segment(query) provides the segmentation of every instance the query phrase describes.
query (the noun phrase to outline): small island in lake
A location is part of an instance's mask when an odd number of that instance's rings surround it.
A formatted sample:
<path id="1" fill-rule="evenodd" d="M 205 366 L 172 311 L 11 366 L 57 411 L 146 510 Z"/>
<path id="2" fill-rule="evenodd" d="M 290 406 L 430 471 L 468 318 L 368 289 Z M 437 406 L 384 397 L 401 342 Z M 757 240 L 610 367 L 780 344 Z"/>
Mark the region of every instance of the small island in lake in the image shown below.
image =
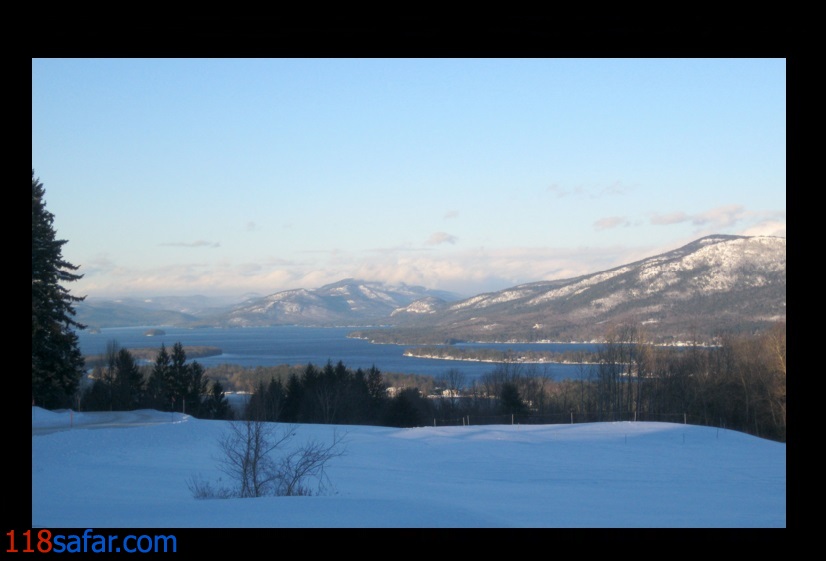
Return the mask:
<path id="1" fill-rule="evenodd" d="M 154 328 L 153 329 L 149 329 L 143 334 L 146 336 L 162 336 L 166 334 L 164 330 Z"/>

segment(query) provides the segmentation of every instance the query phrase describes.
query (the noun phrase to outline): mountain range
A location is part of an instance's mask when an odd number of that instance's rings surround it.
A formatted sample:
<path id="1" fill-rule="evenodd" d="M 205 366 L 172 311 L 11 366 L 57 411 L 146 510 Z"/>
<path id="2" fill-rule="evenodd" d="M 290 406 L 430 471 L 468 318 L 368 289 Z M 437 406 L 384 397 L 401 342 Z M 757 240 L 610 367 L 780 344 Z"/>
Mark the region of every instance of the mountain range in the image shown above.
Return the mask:
<path id="1" fill-rule="evenodd" d="M 448 292 L 403 284 L 396 285 L 353 279 L 346 279 L 314 289 L 295 289 L 278 292 L 267 296 L 249 295 L 240 302 L 228 303 L 202 296 L 149 298 L 132 298 L 113 300 L 86 300 L 77 305 L 77 320 L 83 324 L 97 328 L 160 325 L 182 327 L 249 327 L 279 325 L 329 326 L 353 326 L 380 325 L 396 310 L 411 305 L 417 301 L 432 298 L 440 302 L 457 300 L 458 296 Z"/>
<path id="2" fill-rule="evenodd" d="M 460 300 L 450 293 L 411 286 L 347 279 L 315 289 L 288 290 L 261 297 L 256 296 L 231 306 L 211 306 L 206 299 L 189 298 L 168 309 L 159 309 L 159 302 L 81 302 L 77 307 L 79 322 L 100 327 L 139 325 L 213 326 L 311 325 L 316 326 L 376 326 L 382 329 L 361 330 L 352 334 L 379 342 L 414 343 L 439 343 L 459 341 L 588 341 L 604 339 L 612 326 L 630 322 L 640 325 L 656 342 L 707 341 L 725 332 L 747 333 L 759 331 L 786 318 L 786 238 L 715 235 L 702 238 L 680 248 L 612 269 L 573 278 L 529 283 Z"/>
<path id="3" fill-rule="evenodd" d="M 377 342 L 420 343 L 439 343 L 459 341 L 500 342 L 533 341 L 585 341 L 604 340 L 612 326 L 631 323 L 641 326 L 651 340 L 661 343 L 696 341 L 709 342 L 722 333 L 753 333 L 786 319 L 786 239 L 778 237 L 754 237 L 715 235 L 702 238 L 675 250 L 605 271 L 569 279 L 529 283 L 451 303 L 430 301 L 420 302 L 393 312 L 394 329 L 358 332 L 354 334 Z"/>

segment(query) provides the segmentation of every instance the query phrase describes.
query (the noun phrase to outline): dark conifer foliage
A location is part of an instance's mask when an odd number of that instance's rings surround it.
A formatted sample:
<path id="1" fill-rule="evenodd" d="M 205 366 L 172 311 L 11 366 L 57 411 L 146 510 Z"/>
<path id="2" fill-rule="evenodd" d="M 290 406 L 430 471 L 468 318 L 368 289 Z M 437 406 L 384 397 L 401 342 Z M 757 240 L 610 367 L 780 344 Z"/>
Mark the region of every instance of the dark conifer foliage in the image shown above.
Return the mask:
<path id="1" fill-rule="evenodd" d="M 386 385 L 379 370 L 373 365 L 366 373 L 359 368 L 353 373 L 341 360 L 334 364 L 330 359 L 321 369 L 309 362 L 301 373 L 291 372 L 285 383 L 273 377 L 267 385 L 262 381 L 258 383 L 243 413 L 246 419 L 294 423 L 353 424 L 378 424 L 386 401 Z"/>
<path id="2" fill-rule="evenodd" d="M 226 397 L 224 389 L 221 383 L 216 381 L 212 385 L 208 395 L 201 405 L 201 418 L 224 420 L 231 420 L 233 416 L 229 403 Z"/>
<path id="3" fill-rule="evenodd" d="M 144 394 L 145 388 L 144 375 L 133 356 L 127 349 L 119 347 L 118 342 L 113 340 L 108 342 L 104 362 L 96 365 L 91 376 L 95 381 L 83 392 L 82 401 L 82 410 L 90 410 L 130 411 L 141 408 L 144 403 Z"/>
<path id="4" fill-rule="evenodd" d="M 202 365 L 196 361 L 188 363 L 182 343 L 176 341 L 170 354 L 164 344 L 160 348 L 147 384 L 147 406 L 161 410 L 181 412 L 198 417 L 202 415 L 201 409 L 208 395 L 209 380 Z M 222 388 L 219 394 L 224 393 Z"/>
<path id="5" fill-rule="evenodd" d="M 171 360 L 168 351 L 163 343 L 155 360 L 154 365 L 147 384 L 147 402 L 149 406 L 161 410 L 170 410 L 173 396 L 169 388 L 168 382 Z"/>
<path id="6" fill-rule="evenodd" d="M 396 427 L 412 427 L 423 426 L 431 416 L 433 412 L 432 408 L 425 398 L 421 396 L 419 390 L 415 388 L 405 388 L 394 397 L 387 402 L 387 406 L 382 419 L 384 425 Z"/>
<path id="7" fill-rule="evenodd" d="M 524 415 L 529 413 L 528 407 L 524 403 L 517 386 L 514 382 L 504 382 L 501 387 L 501 392 L 499 397 L 500 407 L 503 414 L 518 415 Z"/>
<path id="8" fill-rule="evenodd" d="M 75 320 L 75 304 L 84 298 L 71 295 L 65 284 L 78 280 L 83 276 L 74 272 L 79 268 L 63 258 L 62 249 L 68 240 L 57 240 L 53 214 L 46 210 L 44 187 L 32 169 L 32 398 L 34 404 L 47 408 L 65 407 L 71 404 L 84 370 L 84 360 L 79 348 L 76 330 L 85 328 Z"/>
<path id="9" fill-rule="evenodd" d="M 115 383 L 116 410 L 133 410 L 138 409 L 141 405 L 143 400 L 144 384 L 144 379 L 135 359 L 131 353 L 126 349 L 121 348 L 118 352 L 115 367 L 116 374 Z"/>

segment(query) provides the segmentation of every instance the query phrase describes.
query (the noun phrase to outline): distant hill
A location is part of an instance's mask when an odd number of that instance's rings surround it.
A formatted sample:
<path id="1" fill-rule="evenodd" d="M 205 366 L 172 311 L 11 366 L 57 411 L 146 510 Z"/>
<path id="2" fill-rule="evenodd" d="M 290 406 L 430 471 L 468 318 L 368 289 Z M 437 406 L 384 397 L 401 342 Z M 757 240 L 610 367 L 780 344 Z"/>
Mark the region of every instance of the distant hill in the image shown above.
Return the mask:
<path id="1" fill-rule="evenodd" d="M 107 300 L 79 302 L 76 308 L 76 318 L 79 322 L 92 328 L 126 327 L 141 326 L 168 325 L 184 325 L 198 321 L 197 316 L 182 312 L 173 310 L 155 309 L 150 307 Z"/>
<path id="2" fill-rule="evenodd" d="M 418 286 L 394 285 L 350 278 L 315 289 L 286 290 L 266 296 L 253 296 L 233 305 L 203 297 L 139 299 L 81 302 L 77 307 L 79 321 L 92 327 L 145 326 L 258 326 L 281 325 L 325 326 L 381 326 L 382 330 L 361 330 L 353 334 L 379 342 L 411 344 L 436 344 L 454 341 L 602 341 L 610 326 L 625 322 L 638 323 L 658 342 L 707 341 L 722 332 L 750 333 L 786 319 L 786 238 L 718 235 L 704 237 L 678 249 L 609 270 L 573 278 L 529 283 L 460 300 L 455 295 Z"/>
<path id="3" fill-rule="evenodd" d="M 231 326 L 296 325 L 330 326 L 335 325 L 378 325 L 387 323 L 394 310 L 408 306 L 416 301 L 432 299 L 441 301 L 456 300 L 455 296 L 447 292 L 430 290 L 419 286 L 396 285 L 353 279 L 347 279 L 315 289 L 300 289 L 283 291 L 265 297 L 252 299 L 221 316 L 212 319 L 222 325 Z"/>
<path id="4" fill-rule="evenodd" d="M 569 279 L 537 282 L 479 295 L 447 305 L 428 301 L 396 310 L 392 316 L 395 329 L 358 332 L 354 334 L 377 342 L 418 343 L 441 343 L 455 341 L 586 341 L 603 339 L 612 324 L 632 322 L 642 325 L 652 339 L 662 343 L 695 340 L 709 340 L 721 332 L 754 332 L 786 318 L 786 239 L 777 237 L 752 237 L 717 235 L 702 238 L 681 248 L 610 270 Z"/>
<path id="5" fill-rule="evenodd" d="M 445 303 L 457 300 L 458 296 L 445 291 L 431 290 L 420 286 L 396 285 L 353 279 L 344 280 L 314 289 L 299 289 L 283 291 L 266 296 L 249 296 L 241 302 L 232 303 L 202 296 L 181 297 L 129 298 L 115 300 L 89 299 L 76 305 L 78 321 L 92 328 L 149 326 L 174 326 L 181 327 L 299 325 L 311 326 L 384 325 L 393 311 L 409 305 L 418 300 L 425 301 L 429 299 Z"/>

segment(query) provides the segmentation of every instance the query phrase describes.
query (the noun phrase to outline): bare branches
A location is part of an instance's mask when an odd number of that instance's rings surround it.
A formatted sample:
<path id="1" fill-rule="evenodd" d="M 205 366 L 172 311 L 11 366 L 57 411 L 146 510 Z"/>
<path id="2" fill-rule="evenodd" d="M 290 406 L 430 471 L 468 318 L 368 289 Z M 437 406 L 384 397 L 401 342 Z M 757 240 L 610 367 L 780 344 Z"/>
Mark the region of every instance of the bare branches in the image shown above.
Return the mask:
<path id="1" fill-rule="evenodd" d="M 219 469 L 234 482 L 234 489 L 213 489 L 208 483 L 194 479 L 188 484 L 195 498 L 257 497 L 271 495 L 279 496 L 310 495 L 321 493 L 330 483 L 326 473 L 327 466 L 331 460 L 344 454 L 344 436 L 334 432 L 332 442 L 326 443 L 313 439 L 294 449 L 288 449 L 288 445 L 296 435 L 297 429 L 296 425 L 286 425 L 255 420 L 230 422 L 230 429 L 218 440 L 222 455 L 219 461 Z"/>
<path id="2" fill-rule="evenodd" d="M 343 437 L 334 432 L 332 442 L 328 444 L 315 440 L 311 440 L 296 450 L 285 455 L 279 463 L 277 471 L 278 490 L 277 494 L 281 496 L 306 495 L 314 494 L 307 484 L 307 480 L 315 480 L 318 484 L 318 493 L 326 488 L 329 481 L 325 470 L 330 460 L 343 454 L 341 446 Z"/>

